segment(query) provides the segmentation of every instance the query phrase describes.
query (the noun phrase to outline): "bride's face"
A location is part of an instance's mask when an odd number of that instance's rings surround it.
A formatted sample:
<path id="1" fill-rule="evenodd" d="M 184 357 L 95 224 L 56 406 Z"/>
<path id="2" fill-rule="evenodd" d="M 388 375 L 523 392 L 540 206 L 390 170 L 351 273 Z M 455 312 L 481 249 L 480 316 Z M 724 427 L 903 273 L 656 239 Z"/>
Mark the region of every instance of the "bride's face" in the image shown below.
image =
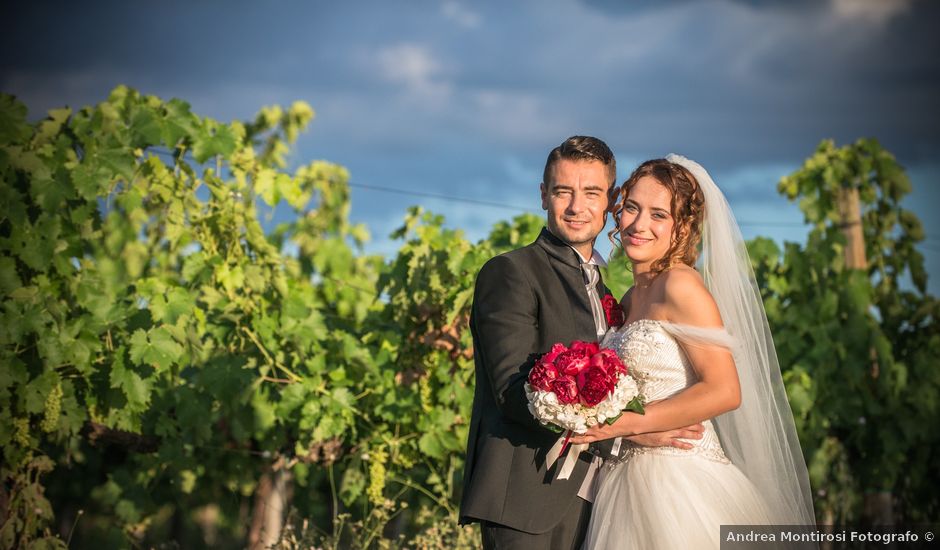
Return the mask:
<path id="1" fill-rule="evenodd" d="M 620 234 L 625 253 L 634 265 L 635 269 L 646 267 L 664 256 L 669 249 L 673 239 L 674 219 L 671 214 L 671 192 L 651 176 L 644 176 L 637 181 L 625 199 L 619 222 Z"/>

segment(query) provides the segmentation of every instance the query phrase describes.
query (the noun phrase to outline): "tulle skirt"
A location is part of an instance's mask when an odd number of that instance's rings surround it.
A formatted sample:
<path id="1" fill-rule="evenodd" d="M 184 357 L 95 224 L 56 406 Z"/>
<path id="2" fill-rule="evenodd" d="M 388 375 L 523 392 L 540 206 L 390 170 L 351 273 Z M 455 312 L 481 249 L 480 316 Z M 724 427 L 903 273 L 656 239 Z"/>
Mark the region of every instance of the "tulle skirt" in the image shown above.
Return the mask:
<path id="1" fill-rule="evenodd" d="M 770 513 L 755 487 L 734 464 L 714 461 L 695 454 L 687 456 L 668 456 L 647 453 L 636 455 L 612 468 L 602 467 L 598 475 L 596 495 L 587 536 L 583 548 L 587 550 L 655 550 L 720 549 L 720 526 L 724 524 L 751 525 L 770 524 Z"/>

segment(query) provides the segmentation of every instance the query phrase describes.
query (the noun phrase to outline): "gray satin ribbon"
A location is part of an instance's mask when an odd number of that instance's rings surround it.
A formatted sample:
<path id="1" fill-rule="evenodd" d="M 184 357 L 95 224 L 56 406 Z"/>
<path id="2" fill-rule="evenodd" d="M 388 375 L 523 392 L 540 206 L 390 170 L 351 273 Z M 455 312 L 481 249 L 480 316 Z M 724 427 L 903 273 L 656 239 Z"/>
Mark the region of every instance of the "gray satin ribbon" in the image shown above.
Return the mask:
<path id="1" fill-rule="evenodd" d="M 600 280 L 600 275 L 596 264 L 582 263 L 581 268 L 584 279 L 587 292 L 591 306 L 593 316 L 596 329 L 596 333 L 599 338 L 605 334 L 607 330 L 607 325 L 606 318 L 597 289 L 597 285 Z"/>
<path id="2" fill-rule="evenodd" d="M 597 290 L 597 285 L 600 279 L 600 275 L 596 264 L 580 263 L 588 296 L 590 301 L 597 334 L 599 339 L 606 333 L 608 327 L 605 314 Z M 610 452 L 610 456 L 618 456 L 621 448 L 622 438 L 618 437 L 613 440 Z"/>

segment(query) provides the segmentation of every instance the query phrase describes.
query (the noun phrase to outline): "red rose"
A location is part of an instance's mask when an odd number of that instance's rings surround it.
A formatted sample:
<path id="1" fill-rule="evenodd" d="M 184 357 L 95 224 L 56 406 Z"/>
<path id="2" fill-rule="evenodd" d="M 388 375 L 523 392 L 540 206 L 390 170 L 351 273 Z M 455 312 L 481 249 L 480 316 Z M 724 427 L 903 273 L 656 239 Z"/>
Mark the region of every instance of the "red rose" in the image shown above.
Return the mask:
<path id="1" fill-rule="evenodd" d="M 586 379 L 586 383 L 580 388 L 579 397 L 580 402 L 586 406 L 593 407 L 602 401 L 610 394 L 611 390 L 607 381 L 604 376 L 592 378 L 590 377 Z"/>
<path id="2" fill-rule="evenodd" d="M 600 380 L 606 383 L 610 377 L 604 368 L 596 365 L 591 365 L 580 372 L 575 378 L 579 389 L 586 387 L 590 381 L 596 380 Z M 612 389 L 612 385 L 609 387 Z"/>
<path id="3" fill-rule="evenodd" d="M 608 369 L 608 363 L 605 358 L 603 354 L 599 352 L 591 357 L 589 360 L 589 367 L 599 368 L 606 372 Z"/>
<path id="4" fill-rule="evenodd" d="M 529 371 L 528 381 L 531 386 L 538 390 L 551 391 L 552 387 L 552 382 L 559 377 L 558 371 L 552 363 L 540 361 Z"/>
<path id="5" fill-rule="evenodd" d="M 605 351 L 609 353 L 598 353 L 591 357 L 588 368 L 583 372 L 594 370 L 603 375 L 608 382 L 611 388 L 616 384 L 618 377 L 621 373 L 618 369 L 616 364 L 609 359 L 610 350 L 600 350 L 603 352 Z"/>
<path id="6" fill-rule="evenodd" d="M 622 326 L 625 320 L 623 310 L 618 301 L 610 294 L 606 294 L 601 301 L 602 306 L 604 310 L 606 319 L 608 326 L 614 328 Z"/>
<path id="7" fill-rule="evenodd" d="M 556 395 L 560 403 L 565 404 L 569 404 L 578 402 L 578 387 L 574 378 L 567 376 L 563 376 L 558 378 L 551 383 L 552 390 Z"/>
<path id="8" fill-rule="evenodd" d="M 588 357 L 592 356 L 597 353 L 598 353 L 600 349 L 598 344 L 595 342 L 575 341 L 570 345 L 570 350 L 580 352 L 584 354 Z"/>
<path id="9" fill-rule="evenodd" d="M 581 351 L 572 349 L 559 355 L 555 361 L 555 365 L 560 373 L 569 376 L 575 376 L 589 364 L 589 356 Z"/>
<path id="10" fill-rule="evenodd" d="M 613 349 L 607 348 L 603 348 L 597 353 L 604 358 L 605 361 L 619 361 L 619 357 Z"/>
<path id="11" fill-rule="evenodd" d="M 606 348 L 600 351 L 592 360 L 601 363 L 604 369 L 609 373 L 626 374 L 628 370 L 626 366 L 613 350 Z"/>
<path id="12" fill-rule="evenodd" d="M 549 363 L 553 363 L 557 357 L 559 355 L 568 349 L 561 343 L 557 343 L 552 346 L 551 350 L 542 356 L 539 361 Z"/>

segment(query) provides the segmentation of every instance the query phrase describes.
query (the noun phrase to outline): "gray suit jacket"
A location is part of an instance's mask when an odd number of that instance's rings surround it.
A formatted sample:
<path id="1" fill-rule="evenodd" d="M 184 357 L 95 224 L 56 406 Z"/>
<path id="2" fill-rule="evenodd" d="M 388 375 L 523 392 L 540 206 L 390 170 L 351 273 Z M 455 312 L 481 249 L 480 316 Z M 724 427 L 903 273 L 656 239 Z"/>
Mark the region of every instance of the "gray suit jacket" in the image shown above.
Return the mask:
<path id="1" fill-rule="evenodd" d="M 536 360 L 556 343 L 570 344 L 573 340 L 596 341 L 596 331 L 578 257 L 570 246 L 543 229 L 537 240 L 528 246 L 494 257 L 483 266 L 477 277 L 470 322 L 474 345 L 476 385 L 469 436 L 460 514 L 462 523 L 485 520 L 530 533 L 546 532 L 555 526 L 573 502 L 588 470 L 590 457 L 583 452 L 569 480 L 555 480 L 559 465 L 546 469 L 546 453 L 560 436 L 542 426 L 529 412 L 523 386 L 529 371 Z M 598 283 L 598 295 L 603 296 L 609 293 L 602 281 Z"/>

